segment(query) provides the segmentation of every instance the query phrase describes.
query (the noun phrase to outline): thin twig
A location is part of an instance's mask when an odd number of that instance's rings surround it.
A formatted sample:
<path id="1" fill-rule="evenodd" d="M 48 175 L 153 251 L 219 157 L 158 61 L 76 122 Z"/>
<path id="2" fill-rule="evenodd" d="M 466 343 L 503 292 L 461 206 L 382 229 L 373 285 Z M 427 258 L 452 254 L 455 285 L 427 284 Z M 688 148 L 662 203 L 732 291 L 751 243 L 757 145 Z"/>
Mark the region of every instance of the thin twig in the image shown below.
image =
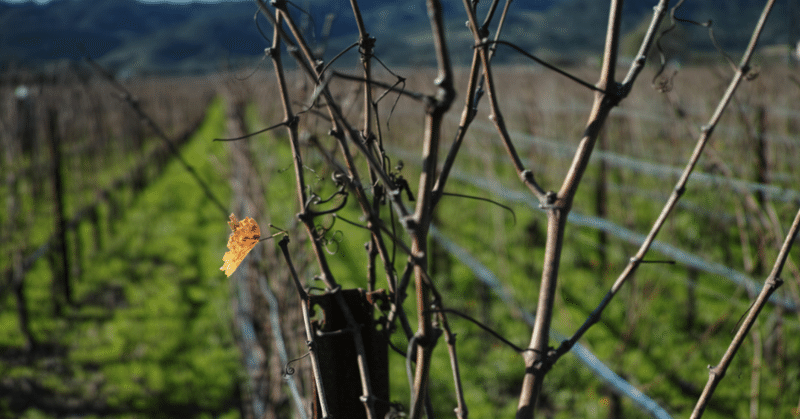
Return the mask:
<path id="1" fill-rule="evenodd" d="M 459 197 L 478 200 L 491 203 L 496 205 L 506 210 L 511 213 L 513 219 L 513 223 L 516 224 L 517 218 L 516 220 L 516 215 L 512 208 L 508 206 L 502 204 L 494 200 L 488 198 L 472 195 L 455 193 L 445 192 L 444 191 L 443 195 L 450 196 Z"/>
<path id="2" fill-rule="evenodd" d="M 451 64 L 446 42 L 441 2 L 437 0 L 427 0 L 427 7 L 437 62 L 438 72 L 435 83 L 438 87 L 435 101 L 427 105 L 422 150 L 423 167 L 419 179 L 419 185 L 415 211 L 413 217 L 414 228 L 411 234 L 412 242 L 411 252 L 419 258 L 414 268 L 416 291 L 416 307 L 418 315 L 418 326 L 416 334 L 418 346 L 416 368 L 409 417 L 415 419 L 421 417 L 423 402 L 429 400 L 428 387 L 431 356 L 437 336 L 432 323 L 431 314 L 426 312 L 429 302 L 430 287 L 424 279 L 427 263 L 427 234 L 433 211 L 433 187 L 435 181 L 442 121 L 445 113 L 449 108 L 455 96 Z"/>
<path id="3" fill-rule="evenodd" d="M 278 28 L 281 20 L 281 15 L 277 13 L 273 18 L 276 24 L 274 28 L 273 44 L 269 51 L 269 55 L 273 62 L 281 100 L 284 110 L 284 121 L 291 121 L 287 126 L 293 158 L 295 176 L 296 192 L 300 208 L 304 209 L 307 201 L 306 186 L 303 169 L 304 165 L 300 151 L 297 127 L 298 120 L 292 111 L 285 74 L 283 68 L 280 49 L 280 43 L 283 39 Z M 301 213 L 298 217 L 303 223 L 310 238 L 323 280 L 329 289 L 336 288 L 337 284 L 331 272 L 323 246 L 316 236 L 312 217 L 305 217 Z"/>
<path id="4" fill-rule="evenodd" d="M 456 135 L 452 145 L 442 165 L 441 170 L 434 189 L 434 206 L 441 199 L 443 191 L 464 138 L 469 127 L 476 116 L 478 104 L 482 96 L 483 86 L 485 79 L 485 74 L 480 73 L 481 59 L 481 53 L 479 48 L 473 48 L 472 62 L 465 97 L 465 103 Z M 502 13 L 495 36 L 495 40 L 499 39 L 512 0 L 507 0 Z M 480 34 L 488 33 L 488 27 L 491 22 L 491 18 L 497 5 L 497 1 L 493 1 L 486 19 L 479 31 Z M 496 51 L 495 45 L 491 46 L 489 53 L 488 62 L 492 59 Z"/>
<path id="5" fill-rule="evenodd" d="M 372 80 L 372 59 L 375 39 L 368 35 L 357 0 L 351 0 L 351 6 L 359 33 L 359 41 L 357 42 L 361 56 L 364 78 L 368 81 L 364 85 L 363 110 L 363 126 L 361 134 L 367 143 L 366 148 L 370 153 L 374 149 L 370 143 L 376 142 L 372 133 L 372 113 L 374 104 L 373 97 L 373 85 L 368 82 Z M 375 229 L 367 246 L 368 259 L 367 264 L 367 285 L 368 291 L 374 291 L 376 284 L 376 271 L 375 266 L 377 257 L 381 253 L 383 263 L 386 268 L 387 282 L 391 289 L 396 279 L 393 270 L 388 263 L 388 254 L 379 231 Z M 379 208 L 381 197 L 374 194 L 372 198 L 372 206 L 364 213 L 368 216 L 380 212 Z M 369 169 L 370 184 L 375 185 L 379 183 L 374 169 Z"/>
<path id="6" fill-rule="evenodd" d="M 643 69 L 646 62 L 647 55 L 652 48 L 656 38 L 657 31 L 666 15 L 668 8 L 669 0 L 660 0 L 658 4 L 654 7 L 654 13 L 647 31 L 631 67 L 628 72 L 625 78 L 621 83 L 619 94 L 624 98 L 629 94 L 636 79 Z"/>
<path id="7" fill-rule="evenodd" d="M 504 45 L 508 46 L 530 59 L 551 70 L 591 90 L 602 93 L 607 93 L 602 89 L 571 74 L 566 71 L 539 58 L 533 55 L 516 45 L 510 42 L 501 40 L 485 41 L 485 43 L 491 44 Z"/>
<path id="8" fill-rule="evenodd" d="M 314 338 L 315 333 L 309 317 L 310 308 L 309 303 L 309 297 L 299 280 L 297 273 L 291 259 L 288 248 L 289 238 L 285 236 L 278 242 L 279 246 L 290 269 L 291 276 L 300 297 L 301 303 L 301 307 L 304 323 L 306 335 L 306 342 L 311 358 L 311 363 L 321 411 L 323 419 L 331 416 L 328 409 L 325 389 L 322 383 L 322 376 Z"/>
<path id="9" fill-rule="evenodd" d="M 504 337 L 502 335 L 476 319 L 460 311 L 453 309 L 438 309 L 437 312 L 446 312 L 454 314 L 467 320 L 473 323 L 494 337 L 513 349 L 515 352 L 521 353 L 527 350 L 527 349 L 518 346 Z"/>
<path id="10" fill-rule="evenodd" d="M 515 169 L 523 182 L 541 202 L 546 202 L 547 198 L 546 192 L 536 181 L 532 172 L 525 168 L 511 140 L 507 129 L 505 125 L 504 119 L 498 103 L 490 63 L 490 57 L 487 50 L 489 44 L 481 36 L 475 14 L 471 7 L 469 0 L 464 0 L 464 7 L 467 12 L 469 18 L 468 23 L 473 35 L 475 47 L 478 51 L 483 71 L 483 80 L 486 84 L 491 112 L 489 118 L 492 120 L 511 159 Z"/>
<path id="11" fill-rule="evenodd" d="M 433 189 L 433 206 L 437 205 L 443 194 L 444 188 L 468 129 L 476 114 L 476 107 L 474 102 L 476 98 L 477 79 L 480 68 L 479 51 L 475 50 L 473 53 L 472 64 L 470 70 L 470 75 L 467 87 L 467 92 L 465 96 L 465 102 L 460 121 L 455 138 L 445 159 L 441 166 L 439 176 Z"/>
<path id="12" fill-rule="evenodd" d="M 771 273 L 767 278 L 761 291 L 744 321 L 739 328 L 731 343 L 717 365 L 709 368 L 709 379 L 691 415 L 690 419 L 699 419 L 702 415 L 717 386 L 724 376 L 737 351 L 741 346 L 760 312 L 767 303 L 771 294 L 784 282 L 780 277 L 784 265 L 800 228 L 800 209 L 796 215 L 777 257 Z"/>
<path id="13" fill-rule="evenodd" d="M 391 84 L 375 80 L 368 80 L 363 77 L 356 76 L 334 71 L 331 72 L 332 76 L 340 79 L 368 84 L 377 87 L 385 88 L 389 92 L 394 92 L 418 101 L 427 102 L 431 100 L 430 97 L 421 93 L 409 91 L 397 88 L 397 83 Z"/>
<path id="14" fill-rule="evenodd" d="M 249 138 L 254 136 L 268 131 L 281 126 L 289 125 L 291 122 L 284 121 L 266 128 L 238 137 L 232 138 L 220 138 L 214 139 L 211 141 L 224 142 L 229 142 L 236 141 Z"/>
<path id="15" fill-rule="evenodd" d="M 340 52 L 333 58 L 329 62 L 325 64 L 320 71 L 320 74 L 324 74 L 327 69 L 337 60 L 348 51 L 353 48 L 359 45 L 359 43 L 355 42 Z"/>

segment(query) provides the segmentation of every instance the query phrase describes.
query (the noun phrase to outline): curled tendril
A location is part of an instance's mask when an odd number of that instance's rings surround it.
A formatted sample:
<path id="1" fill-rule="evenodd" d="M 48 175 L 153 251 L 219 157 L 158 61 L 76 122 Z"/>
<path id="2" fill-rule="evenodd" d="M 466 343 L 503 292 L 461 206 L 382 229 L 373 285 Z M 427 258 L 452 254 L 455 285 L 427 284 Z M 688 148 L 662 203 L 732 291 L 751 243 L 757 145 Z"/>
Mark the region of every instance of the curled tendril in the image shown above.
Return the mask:
<path id="1" fill-rule="evenodd" d="M 331 255 L 336 255 L 334 254 L 338 253 L 339 248 L 339 244 L 340 243 L 327 241 L 324 246 L 326 250 L 327 253 Z"/>
<path id="2" fill-rule="evenodd" d="M 331 217 L 325 219 L 330 219 L 330 223 L 326 226 L 319 223 L 315 225 L 314 232 L 317 241 L 321 242 L 328 253 L 334 255 L 338 252 L 340 243 L 343 241 L 343 232 L 340 230 L 332 230 L 337 218 L 335 214 L 329 214 Z"/>
<path id="3" fill-rule="evenodd" d="M 322 199 L 322 198 L 314 192 L 312 191 L 313 192 L 309 192 L 309 196 L 307 200 L 305 205 L 306 207 L 310 207 L 312 205 L 316 205 L 323 200 Z"/>
<path id="4" fill-rule="evenodd" d="M 332 201 L 338 197 L 342 196 L 346 198 L 348 193 L 344 184 L 341 184 L 336 192 L 335 192 L 328 197 L 323 199 L 323 198 L 315 194 L 314 193 L 315 200 L 310 204 L 317 205 L 325 204 Z"/>
<path id="5" fill-rule="evenodd" d="M 348 185 L 349 183 L 349 179 L 345 173 L 339 170 L 337 170 L 333 172 L 331 176 L 333 181 L 337 187 L 344 187 Z"/>
<path id="6" fill-rule="evenodd" d="M 336 230 L 329 237 L 323 238 L 323 243 L 327 252 L 332 255 L 338 253 L 340 243 L 343 241 L 343 234 L 341 230 Z M 331 250 L 330 246 L 333 246 L 333 250 Z"/>
<path id="7" fill-rule="evenodd" d="M 653 80 L 653 88 L 662 93 L 666 93 L 672 91 L 673 87 L 673 81 L 678 72 L 677 70 L 672 72 L 672 74 L 668 75 L 662 73 L 656 76 Z"/>
<path id="8" fill-rule="evenodd" d="M 747 81 L 751 81 L 755 79 L 760 75 L 760 70 L 761 72 L 760 66 L 755 66 L 751 68 L 750 69 L 744 76 Z"/>
<path id="9" fill-rule="evenodd" d="M 288 361 L 283 370 L 283 377 L 286 378 L 293 375 L 297 371 L 291 365 L 291 364 L 300 360 L 310 355 L 310 352 L 306 352 L 303 356 Z"/>
<path id="10" fill-rule="evenodd" d="M 331 215 L 323 217 L 326 223 L 316 223 L 314 231 L 318 241 L 319 240 L 324 241 L 327 234 L 333 227 L 335 224 L 336 218 Z"/>

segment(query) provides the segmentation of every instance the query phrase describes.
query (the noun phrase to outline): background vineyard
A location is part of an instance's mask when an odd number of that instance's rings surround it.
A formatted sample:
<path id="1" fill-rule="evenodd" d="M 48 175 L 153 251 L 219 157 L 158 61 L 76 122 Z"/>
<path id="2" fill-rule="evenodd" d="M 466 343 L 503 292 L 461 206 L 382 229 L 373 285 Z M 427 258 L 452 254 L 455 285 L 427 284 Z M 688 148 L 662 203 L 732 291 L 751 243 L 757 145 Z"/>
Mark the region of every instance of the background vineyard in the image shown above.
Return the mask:
<path id="1" fill-rule="evenodd" d="M 271 242 L 262 243 L 229 281 L 218 271 L 227 235 L 226 216 L 106 80 L 79 69 L 48 81 L 21 74 L 7 75 L 2 85 L 3 185 L 0 340 L 0 415 L 34 417 L 80 414 L 143 417 L 235 417 L 270 412 L 284 418 L 293 413 L 292 387 L 307 395 L 310 383 L 302 360 L 288 381 L 282 376 L 285 363 L 304 354 L 304 340 L 287 271 Z M 742 86 L 694 180 L 651 257 L 677 263 L 645 265 L 582 343 L 606 365 L 678 418 L 689 413 L 708 375 L 706 366 L 717 361 L 755 291 L 742 284 L 762 282 L 800 195 L 797 170 L 800 88 L 789 83 L 786 64 L 764 61 L 758 78 Z M 712 65 L 679 69 L 671 92 L 657 93 L 645 82 L 612 114 L 573 210 L 574 223 L 568 226 L 554 329 L 568 335 L 583 321 L 635 250 L 636 238 L 625 233 L 644 233 L 661 206 L 699 128 L 724 89 L 730 68 Z M 295 252 L 305 248 L 297 223 L 289 145 L 280 135 L 264 134 L 240 142 L 211 142 L 214 138 L 238 136 L 282 121 L 272 79 L 259 72 L 246 79 L 241 72 L 198 78 L 128 80 L 125 84 L 211 190 L 232 212 L 289 230 Z M 513 213 L 491 203 L 450 196 L 437 213 L 432 274 L 450 303 L 507 336 L 525 336 L 529 329 L 524 320 L 539 291 L 525 279 L 539 275 L 545 221 L 537 206 L 503 185 L 516 184 L 493 132 L 476 122 L 448 190 L 494 199 L 512 208 Z M 790 417 L 798 414 L 800 360 L 798 266 L 790 262 L 784 286 L 767 309 L 711 403 L 707 417 Z M 592 94 L 557 76 L 527 66 L 498 69 L 507 123 L 537 178 L 547 185 L 561 178 Z M 522 373 L 518 355 L 467 321 L 454 320 L 463 368 L 465 390 L 473 417 L 512 417 Z M 541 411 L 554 417 L 647 417 L 639 408 L 570 355 L 548 376 Z M 422 114 L 415 104 L 389 96 L 380 105 L 385 146 L 403 164 L 402 175 L 414 178 Z M 332 268 L 345 287 L 363 286 L 356 275 L 365 262 L 366 231 L 329 218 Z M 324 155 L 309 145 L 329 127 L 312 119 L 302 128 L 311 188 L 322 196 L 335 189 Z M 434 405 L 443 417 L 452 409 L 449 372 L 440 372 L 431 382 Z M 405 364 L 390 351 L 392 401 L 408 401 Z M 412 91 L 426 91 L 433 73 L 398 68 Z M 359 84 L 335 93 L 356 112 Z M 309 98 L 314 88 L 291 73 L 296 98 Z M 63 215 L 56 210 L 55 169 L 63 177 Z M 304 279 L 314 284 L 310 257 L 296 259 Z M 491 279 L 515 293 L 503 301 Z M 437 365 L 447 365 L 445 348 L 436 349 Z M 59 252 L 59 225 L 63 225 L 66 252 Z M 451 138 L 458 120 L 450 119 L 444 138 Z M 573 69 L 591 80 L 596 68 Z M 360 214 L 346 209 L 341 216 L 357 222 Z M 67 298 L 61 278 L 69 278 L 72 294 Z M 260 404 L 252 394 L 268 394 L 268 405 Z M 658 254 L 659 249 L 677 249 L 684 253 Z M 54 150 L 62 157 L 54 168 Z M 56 137 L 57 151 L 47 146 Z M 27 315 L 18 309 L 21 296 Z M 287 343 L 276 347 L 277 335 Z"/>

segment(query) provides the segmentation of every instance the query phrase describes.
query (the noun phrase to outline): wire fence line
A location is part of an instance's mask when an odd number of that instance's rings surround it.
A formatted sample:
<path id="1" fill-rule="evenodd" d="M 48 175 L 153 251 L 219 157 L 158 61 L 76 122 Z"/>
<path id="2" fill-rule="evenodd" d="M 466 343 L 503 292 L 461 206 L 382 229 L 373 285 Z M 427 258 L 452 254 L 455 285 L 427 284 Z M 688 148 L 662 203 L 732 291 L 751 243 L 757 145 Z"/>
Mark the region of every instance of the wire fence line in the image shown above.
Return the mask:
<path id="1" fill-rule="evenodd" d="M 729 178 L 724 176 L 701 173 L 696 171 L 690 175 L 690 181 L 694 184 L 702 184 L 712 187 L 726 186 L 738 190 L 743 190 L 753 193 L 762 193 L 767 198 L 782 202 L 800 202 L 800 190 L 783 188 L 774 185 Z M 610 151 L 594 150 L 592 157 L 603 161 L 612 166 L 631 170 L 635 172 L 661 179 L 674 179 L 680 176 L 683 167 L 654 163 Z M 574 147 L 555 140 L 514 131 L 509 131 L 510 136 L 520 144 L 534 145 L 547 148 L 549 152 L 562 157 L 571 157 L 574 152 Z M 472 128 L 487 133 L 493 134 L 497 131 L 491 124 L 479 121 L 473 121 Z M 536 166 L 532 161 L 522 159 L 530 167 Z"/>
<path id="2" fill-rule="evenodd" d="M 431 236 L 438 244 L 472 271 L 479 280 L 491 289 L 499 298 L 505 302 L 512 312 L 520 316 L 529 326 L 533 327 L 535 318 L 531 312 L 521 307 L 516 301 L 509 290 L 505 287 L 491 270 L 481 263 L 468 252 L 442 234 L 435 226 L 431 225 L 430 230 Z M 573 346 L 572 351 L 581 363 L 588 367 L 593 374 L 607 383 L 619 394 L 629 398 L 642 410 L 659 419 L 666 419 L 671 418 L 670 414 L 655 401 L 622 378 L 607 366 L 588 349 L 583 345 L 578 343 Z M 566 341 L 567 337 L 551 328 L 550 333 L 551 338 L 558 341 Z"/>
<path id="3" fill-rule="evenodd" d="M 287 347 L 283 335 L 281 327 L 281 319 L 279 309 L 279 301 L 269 286 L 265 275 L 259 272 L 258 277 L 258 282 L 259 288 L 269 305 L 270 321 L 273 337 L 277 351 L 282 365 L 288 366 L 290 361 L 288 357 Z M 290 390 L 292 399 L 295 404 L 295 408 L 301 419 L 307 419 L 305 408 L 303 405 L 303 400 L 293 374 L 286 374 L 284 378 L 288 385 Z"/>
<path id="4" fill-rule="evenodd" d="M 253 252 L 250 263 L 242 264 L 234 277 L 237 305 L 234 315 L 242 342 L 243 364 L 250 379 L 251 391 L 253 392 L 252 407 L 255 417 L 263 417 L 266 410 L 265 400 L 259 396 L 262 392 L 259 386 L 258 380 L 252 378 L 263 375 L 263 353 L 257 338 L 254 324 L 255 315 L 252 305 L 253 297 L 250 293 L 248 279 L 252 274 L 257 276 L 258 288 L 268 303 L 270 327 L 272 336 L 278 356 L 282 365 L 288 366 L 290 361 L 285 340 L 283 335 L 278 300 L 272 291 L 263 272 L 251 269 L 251 266 L 258 266 L 263 259 L 260 252 Z M 306 409 L 303 405 L 303 399 L 293 374 L 286 374 L 283 378 L 288 386 L 297 413 L 301 419 L 307 419 Z"/>
<path id="5" fill-rule="evenodd" d="M 745 288 L 749 295 L 757 295 L 763 284 L 746 274 L 716 262 L 708 261 L 697 255 L 661 241 L 655 240 L 651 248 L 685 266 L 691 267 L 710 274 L 722 276 L 737 285 Z M 452 178 L 487 191 L 494 196 L 510 202 L 523 203 L 537 211 L 542 211 L 537 200 L 528 193 L 502 187 L 497 181 L 477 176 L 453 169 L 451 173 Z M 574 210 L 569 213 L 568 221 L 573 224 L 600 230 L 634 245 L 640 245 L 644 240 L 646 236 L 604 218 L 581 214 Z M 788 310 L 798 311 L 797 303 L 788 297 L 781 297 L 777 293 L 770 296 L 770 301 Z M 411 153 L 403 150 L 387 147 L 394 155 L 406 159 L 414 158 Z"/>
<path id="6" fill-rule="evenodd" d="M 674 124 L 675 120 L 658 113 L 643 112 L 632 109 L 626 109 L 624 104 L 612 111 L 611 116 L 624 117 L 639 121 L 662 124 Z M 564 114 L 582 117 L 592 109 L 588 106 L 552 106 L 554 107 L 537 108 L 538 112 L 545 114 Z M 764 133 L 765 140 L 777 144 L 800 146 L 800 138 L 784 135 Z M 769 113 L 774 116 L 789 119 L 794 119 L 800 121 L 800 110 L 790 108 L 770 106 Z M 720 133 L 724 133 L 727 137 L 739 138 L 746 135 L 742 128 L 729 125 L 718 125 L 714 130 Z M 707 110 L 681 108 L 687 116 L 701 118 L 706 115 Z M 754 107 L 747 105 L 740 105 L 744 111 L 755 111 Z"/>
<path id="7" fill-rule="evenodd" d="M 308 417 L 297 379 L 293 373 L 287 373 L 291 361 L 290 350 L 283 328 L 292 329 L 291 321 L 287 320 L 288 312 L 281 316 L 279 299 L 275 295 L 273 284 L 269 283 L 264 266 L 274 266 L 276 262 L 269 252 L 263 249 L 251 253 L 248 258 L 229 279 L 236 294 L 233 302 L 235 321 L 239 328 L 240 345 L 243 358 L 242 363 L 247 373 L 250 405 L 254 417 L 258 418 L 276 415 L 276 402 L 271 396 L 271 387 L 280 386 L 281 379 L 288 387 L 288 395 L 299 418 L 304 419 Z M 233 169 L 229 181 L 234 192 L 233 205 L 235 214 L 251 214 L 256 218 L 264 217 L 264 191 L 253 185 L 252 180 L 261 178 L 252 149 L 247 143 L 228 143 Z M 249 130 L 244 115 L 244 101 L 233 92 L 227 92 L 226 97 L 228 112 L 228 134 L 238 138 Z M 263 341 L 257 330 L 269 329 L 271 337 L 268 343 Z M 279 363 L 282 377 L 278 378 L 275 363 Z"/>
<path id="8" fill-rule="evenodd" d="M 696 255 L 661 241 L 655 240 L 651 248 L 679 263 L 700 270 L 707 273 L 721 276 L 746 289 L 749 295 L 757 295 L 763 285 L 751 277 L 743 273 L 721 264 L 708 261 Z M 523 203 L 538 211 L 543 211 L 539 206 L 539 202 L 526 193 L 503 188 L 495 182 L 484 178 L 479 178 L 455 170 L 451 173 L 453 178 L 485 190 L 490 193 L 507 201 Z M 644 240 L 646 236 L 603 218 L 580 214 L 573 211 L 569 214 L 568 221 L 574 224 L 600 230 L 633 244 L 640 245 Z M 788 310 L 797 311 L 797 303 L 788 297 L 783 297 L 773 294 L 769 301 Z"/>
<path id="9" fill-rule="evenodd" d="M 263 416 L 265 410 L 264 401 L 257 395 L 260 393 L 258 383 L 256 379 L 261 373 L 263 354 L 257 339 L 254 324 L 254 315 L 249 288 L 248 279 L 250 272 L 249 266 L 244 264 L 234 280 L 237 306 L 234 313 L 235 321 L 239 328 L 239 334 L 241 341 L 241 351 L 243 355 L 243 362 L 249 381 L 251 396 L 251 407 L 256 418 Z"/>

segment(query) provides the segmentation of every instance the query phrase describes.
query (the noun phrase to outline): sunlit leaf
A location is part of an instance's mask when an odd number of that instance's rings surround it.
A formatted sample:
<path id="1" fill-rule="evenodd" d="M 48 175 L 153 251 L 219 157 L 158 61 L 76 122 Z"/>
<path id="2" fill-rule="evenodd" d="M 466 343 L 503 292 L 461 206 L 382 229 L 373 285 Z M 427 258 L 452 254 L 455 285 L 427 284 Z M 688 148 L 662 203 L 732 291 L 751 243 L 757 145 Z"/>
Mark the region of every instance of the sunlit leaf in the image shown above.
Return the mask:
<path id="1" fill-rule="evenodd" d="M 229 250 L 223 257 L 224 265 L 219 269 L 225 271 L 226 276 L 230 276 L 237 268 L 246 256 L 259 241 L 261 232 L 257 223 L 252 218 L 247 217 L 240 222 L 235 215 L 231 213 L 229 225 L 232 230 L 227 246 Z"/>

